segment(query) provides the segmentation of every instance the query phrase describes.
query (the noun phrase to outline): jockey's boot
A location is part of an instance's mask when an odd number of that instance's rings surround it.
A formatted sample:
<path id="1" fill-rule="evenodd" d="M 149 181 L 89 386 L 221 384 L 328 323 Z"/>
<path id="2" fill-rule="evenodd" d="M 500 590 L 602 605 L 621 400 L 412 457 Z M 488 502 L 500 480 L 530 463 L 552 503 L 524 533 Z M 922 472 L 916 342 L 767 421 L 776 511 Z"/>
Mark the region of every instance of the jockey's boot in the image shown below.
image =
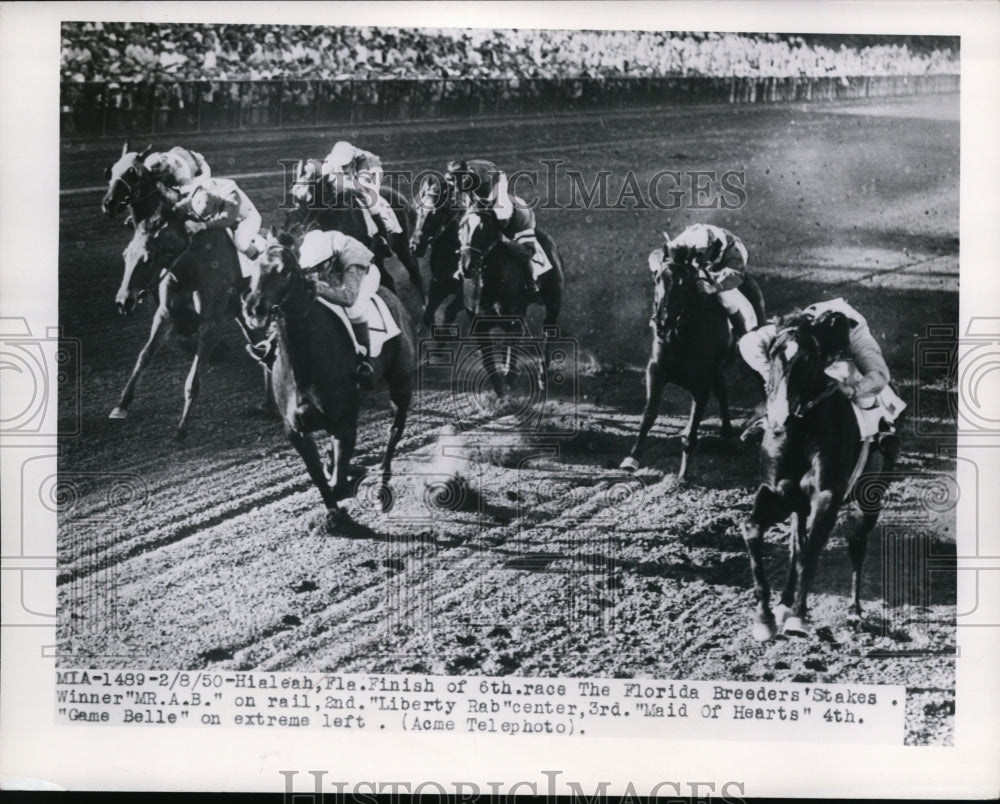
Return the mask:
<path id="1" fill-rule="evenodd" d="M 732 327 L 733 343 L 738 342 L 748 331 L 747 326 L 742 314 L 738 310 L 737 312 L 729 314 L 729 319 Z"/>
<path id="2" fill-rule="evenodd" d="M 877 437 L 877 444 L 878 448 L 888 462 L 893 463 L 897 460 L 900 449 L 900 443 L 894 427 L 883 419 L 880 423 L 880 431 Z"/>
<path id="3" fill-rule="evenodd" d="M 762 415 L 747 424 L 740 436 L 740 441 L 746 443 L 762 443 L 764 436 L 766 419 Z"/>
<path id="4" fill-rule="evenodd" d="M 275 358 L 275 340 L 272 338 L 268 338 L 255 344 L 246 344 L 245 348 L 248 354 L 262 365 L 265 369 L 271 369 Z"/>
<path id="5" fill-rule="evenodd" d="M 352 322 L 352 326 L 357 342 L 364 350 L 364 355 L 359 354 L 355 374 L 360 386 L 369 390 L 374 387 L 374 369 L 369 360 L 371 345 L 369 329 L 367 322 Z"/>

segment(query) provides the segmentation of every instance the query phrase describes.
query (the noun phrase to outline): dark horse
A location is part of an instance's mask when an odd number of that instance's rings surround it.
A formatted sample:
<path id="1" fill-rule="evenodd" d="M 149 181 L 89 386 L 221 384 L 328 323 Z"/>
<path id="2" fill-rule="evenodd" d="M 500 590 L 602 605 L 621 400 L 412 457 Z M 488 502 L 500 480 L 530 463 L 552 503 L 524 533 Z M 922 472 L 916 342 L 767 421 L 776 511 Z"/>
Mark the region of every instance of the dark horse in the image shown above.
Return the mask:
<path id="1" fill-rule="evenodd" d="M 120 158 L 107 172 L 109 184 L 101 206 L 106 215 L 112 217 L 125 208 L 129 208 L 135 232 L 124 253 L 124 275 L 115 299 L 119 313 L 125 315 L 131 313 L 144 296 L 156 288 L 159 301 L 147 342 L 140 352 L 132 373 L 110 418 L 125 419 L 140 375 L 173 326 L 182 335 L 197 335 L 196 351 L 185 385 L 185 402 L 176 435 L 177 439 L 184 439 L 193 403 L 198 393 L 201 368 L 218 342 L 220 325 L 225 316 L 232 313 L 241 276 L 236 248 L 224 230 L 204 231 L 190 237 L 185 231 L 183 221 L 172 213 L 174 194 L 160 185 L 142 163 L 147 152 L 131 152 L 126 141 Z"/>
<path id="2" fill-rule="evenodd" d="M 255 328 L 271 327 L 277 343 L 272 371 L 273 394 L 288 436 L 302 458 L 326 505 L 328 526 L 347 516 L 337 504 L 352 493 L 347 473 L 355 446 L 361 395 L 355 376 L 356 352 L 353 339 L 339 318 L 315 299 L 315 287 L 298 265 L 294 238 L 285 233 L 271 239 L 243 303 L 243 315 L 248 325 Z M 393 504 L 388 484 L 391 476 L 391 461 L 403 432 L 411 401 L 416 360 L 415 338 L 411 321 L 398 297 L 382 287 L 379 291 L 403 332 L 385 344 L 380 357 L 371 359 L 375 372 L 374 380 L 384 379 L 388 385 L 394 416 L 381 469 L 380 497 L 384 511 Z M 325 430 L 332 438 L 332 447 L 327 464 L 322 459 L 313 434 Z"/>
<path id="3" fill-rule="evenodd" d="M 735 345 L 725 310 L 717 300 L 698 290 L 699 270 L 688 261 L 671 259 L 654 271 L 654 308 L 652 320 L 653 338 L 651 354 L 646 371 L 646 402 L 638 436 L 629 454 L 621 463 L 620 468 L 632 471 L 638 469 L 646 438 L 657 416 L 662 393 L 667 383 L 674 383 L 688 390 L 693 397 L 688 424 L 682 434 L 682 457 L 677 481 L 686 480 L 691 458 L 697 443 L 698 431 L 710 394 L 714 392 L 720 407 L 723 437 L 728 438 L 733 435 L 723 368 Z M 753 285 L 755 291 L 747 294 L 753 303 L 759 320 L 763 320 L 763 302 L 759 290 Z M 743 285 L 753 282 L 748 277 Z"/>
<path id="4" fill-rule="evenodd" d="M 429 173 L 422 178 L 415 198 L 416 218 L 410 245 L 414 257 L 421 258 L 430 247 L 430 270 L 431 276 L 423 318 L 424 325 L 429 328 L 434 324 L 436 311 L 443 301 L 451 295 L 452 300 L 445 310 L 445 324 L 453 323 L 463 309 L 462 282 L 456 275 L 459 261 L 459 224 L 465 208 L 458 205 L 452 185 L 445 181 L 437 174 Z"/>
<path id="5" fill-rule="evenodd" d="M 521 251 L 525 247 L 503 240 L 501 226 L 492 211 L 471 208 L 465 211 L 459 223 L 459 267 L 464 287 L 464 304 L 468 313 L 493 324 L 503 332 L 524 332 L 525 317 L 532 299 L 527 285 L 523 261 L 528 256 Z M 564 280 L 562 261 L 554 243 L 544 231 L 535 228 L 536 237 L 548 256 L 552 268 L 539 276 L 537 283 L 541 302 L 545 308 L 543 335 L 547 340 L 557 333 L 558 317 L 561 309 Z M 499 397 L 504 393 L 503 379 L 496 366 L 496 351 L 485 344 L 481 350 L 484 368 Z M 545 388 L 548 356 L 543 354 L 538 379 L 539 388 Z"/>
<path id="6" fill-rule="evenodd" d="M 322 178 L 319 168 L 314 160 L 301 160 L 296 164 L 294 180 L 290 193 L 295 206 L 286 216 L 285 227 L 298 236 L 314 228 L 323 231 L 339 231 L 359 241 L 375 253 L 375 262 L 380 271 L 382 286 L 395 293 L 396 289 L 393 278 L 384 267 L 385 256 L 380 249 L 374 247 L 373 238 L 369 233 L 364 196 L 359 192 L 348 189 L 337 189 Z M 387 241 L 407 273 L 422 300 L 426 297 L 418 261 L 409 247 L 415 212 L 411 204 L 400 194 L 391 188 L 384 186 L 379 188 L 380 194 L 393 209 L 403 231 L 395 235 L 386 235 Z M 379 228 L 384 231 L 376 215 L 368 213 Z"/>
<path id="7" fill-rule="evenodd" d="M 770 367 L 766 395 L 766 424 L 763 446 L 763 481 L 756 494 L 752 512 L 743 529 L 753 576 L 756 605 L 752 635 L 761 642 L 772 638 L 776 631 L 776 614 L 786 633 L 806 634 L 807 598 L 819 557 L 844 503 L 852 495 L 861 508 L 861 518 L 847 539 L 853 573 L 851 614 L 861 616 L 860 583 L 868 537 L 884 505 L 885 480 L 879 476 L 893 467 L 897 446 L 863 444 L 851 402 L 837 390 L 837 384 L 823 372 L 831 355 L 823 353 L 808 316 L 797 315 L 779 321 L 777 334 L 768 351 Z M 770 592 L 763 563 L 763 534 L 773 525 L 791 517 L 789 571 L 779 607 L 773 613 L 770 607 Z M 864 460 L 863 472 L 852 490 L 849 483 L 860 460 Z M 847 346 L 845 334 L 843 343 L 829 350 L 833 354 L 843 353 Z"/>

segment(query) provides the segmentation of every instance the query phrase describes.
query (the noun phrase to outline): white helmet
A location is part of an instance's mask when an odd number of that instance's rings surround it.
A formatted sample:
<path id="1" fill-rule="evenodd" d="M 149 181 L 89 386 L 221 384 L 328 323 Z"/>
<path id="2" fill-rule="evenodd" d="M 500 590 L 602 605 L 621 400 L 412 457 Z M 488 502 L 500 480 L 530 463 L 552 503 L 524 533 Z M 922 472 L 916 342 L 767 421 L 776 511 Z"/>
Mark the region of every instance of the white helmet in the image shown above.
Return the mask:
<path id="1" fill-rule="evenodd" d="M 313 230 L 306 233 L 300 246 L 299 263 L 303 269 L 309 269 L 321 264 L 331 258 L 334 254 L 331 235 L 329 232 L 323 232 L 319 230 Z"/>
<path id="2" fill-rule="evenodd" d="M 354 159 L 355 153 L 355 147 L 346 141 L 339 141 L 334 146 L 326 160 L 333 169 L 341 169 L 351 164 Z"/>

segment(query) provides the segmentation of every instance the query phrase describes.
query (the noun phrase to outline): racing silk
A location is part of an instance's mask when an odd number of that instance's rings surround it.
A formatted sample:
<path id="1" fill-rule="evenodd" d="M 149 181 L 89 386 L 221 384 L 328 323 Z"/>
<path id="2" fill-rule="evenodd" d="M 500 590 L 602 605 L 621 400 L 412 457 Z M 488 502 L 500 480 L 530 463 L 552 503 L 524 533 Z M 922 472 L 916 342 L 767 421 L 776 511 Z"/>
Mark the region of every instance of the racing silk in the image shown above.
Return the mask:
<path id="1" fill-rule="evenodd" d="M 383 169 L 381 158 L 373 153 L 352 145 L 353 149 L 353 155 L 349 163 L 342 166 L 334 164 L 331 160 L 332 153 L 325 158 L 322 167 L 322 175 L 328 177 L 339 174 L 354 178 L 366 175 L 371 178 L 371 183 L 376 187 L 381 184 Z"/>
<path id="2" fill-rule="evenodd" d="M 741 239 L 728 230 L 709 224 L 696 223 L 688 227 L 672 240 L 668 239 L 666 248 L 675 259 L 689 260 L 698 267 L 707 271 L 715 286 L 714 290 L 707 282 L 706 292 L 716 292 L 733 290 L 739 287 L 743 281 L 748 260 L 748 252 Z"/>
<path id="3" fill-rule="evenodd" d="M 253 203 L 232 179 L 206 177 L 194 181 L 185 188 L 185 194 L 175 206 L 175 210 L 190 218 L 204 223 L 207 229 L 228 228 L 238 224 L 257 211 Z M 201 204 L 195 201 L 195 195 L 199 192 L 204 192 L 205 198 Z M 199 214 L 191 209 L 194 204 L 204 205 L 204 211 Z"/>
<path id="4" fill-rule="evenodd" d="M 328 240 L 321 255 L 330 254 L 317 265 L 305 268 L 306 272 L 314 273 L 321 284 L 317 292 L 325 299 L 344 307 L 350 320 L 360 322 L 365 320 L 363 307 L 376 293 L 380 284 L 380 275 L 377 267 L 373 266 L 374 254 L 359 241 L 338 231 L 322 232 L 322 236 Z"/>
<path id="5" fill-rule="evenodd" d="M 876 397 L 886 388 L 890 380 L 890 374 L 880 348 L 863 317 L 841 298 L 825 302 L 821 302 L 808 307 L 804 312 L 814 317 L 827 310 L 842 312 L 848 318 L 850 325 L 850 336 L 847 356 L 858 370 L 849 377 L 837 378 L 843 387 L 850 388 L 853 399 Z M 768 373 L 768 351 L 777 334 L 777 325 L 768 324 L 744 336 L 737 344 L 744 359 L 767 383 Z"/>
<path id="6" fill-rule="evenodd" d="M 448 170 L 449 176 L 460 191 L 467 191 L 477 204 L 493 209 L 499 221 L 504 222 L 509 221 L 515 213 L 515 206 L 510 194 L 507 174 L 490 160 L 474 159 L 464 163 L 467 170 L 460 170 L 461 163 L 451 163 Z M 469 178 L 463 178 L 461 174 L 467 174 Z"/>
<path id="7" fill-rule="evenodd" d="M 854 364 L 860 376 L 844 382 L 854 388 L 855 394 L 860 397 L 868 397 L 877 395 L 890 383 L 890 373 L 878 343 L 872 334 L 865 318 L 841 297 L 830 301 L 815 303 L 803 311 L 815 317 L 827 310 L 843 313 L 849 321 L 850 329 L 848 356 Z"/>
<path id="8" fill-rule="evenodd" d="M 191 183 L 196 177 L 211 177 L 212 173 L 210 167 L 205 159 L 200 153 L 179 147 L 174 147 L 168 151 L 150 154 L 144 161 L 144 166 L 158 178 L 156 179 L 169 186 L 176 187 L 183 187 Z"/>

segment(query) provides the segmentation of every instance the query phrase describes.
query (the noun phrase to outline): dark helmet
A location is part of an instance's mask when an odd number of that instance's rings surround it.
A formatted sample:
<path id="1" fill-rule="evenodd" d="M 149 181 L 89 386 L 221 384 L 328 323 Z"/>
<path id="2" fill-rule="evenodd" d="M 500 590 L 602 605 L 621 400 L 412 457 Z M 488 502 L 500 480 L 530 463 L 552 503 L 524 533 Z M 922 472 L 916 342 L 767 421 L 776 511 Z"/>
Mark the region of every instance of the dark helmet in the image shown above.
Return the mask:
<path id="1" fill-rule="evenodd" d="M 817 315 L 813 321 L 811 327 L 824 357 L 831 358 L 846 352 L 849 346 L 851 322 L 843 312 L 831 310 L 826 310 Z"/>

